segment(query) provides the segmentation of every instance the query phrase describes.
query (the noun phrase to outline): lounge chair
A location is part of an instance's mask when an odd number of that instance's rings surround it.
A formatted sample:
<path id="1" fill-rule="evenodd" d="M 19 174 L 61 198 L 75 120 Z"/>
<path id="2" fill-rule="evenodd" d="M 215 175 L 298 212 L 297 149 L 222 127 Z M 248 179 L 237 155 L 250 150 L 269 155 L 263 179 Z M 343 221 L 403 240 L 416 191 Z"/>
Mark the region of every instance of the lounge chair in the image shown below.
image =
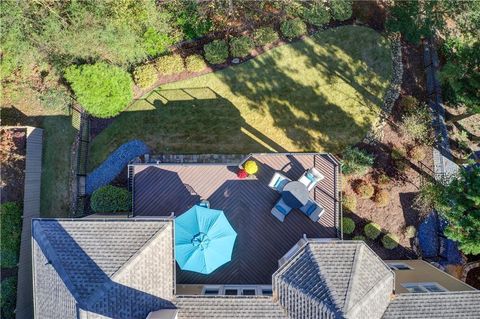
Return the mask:
<path id="1" fill-rule="evenodd" d="M 286 215 L 288 215 L 292 209 L 292 208 L 287 205 L 283 200 L 281 197 L 275 204 L 271 211 L 272 215 L 273 215 L 279 220 L 282 222 L 284 221 Z"/>
<path id="2" fill-rule="evenodd" d="M 277 192 L 281 192 L 286 184 L 291 181 L 290 179 L 283 175 L 277 172 L 275 172 L 268 186 L 273 189 L 277 191 Z"/>
<path id="3" fill-rule="evenodd" d="M 201 200 L 199 204 L 198 205 L 202 207 L 209 208 L 210 208 L 210 202 L 207 200 Z"/>
<path id="4" fill-rule="evenodd" d="M 297 180 L 299 181 L 307 187 L 308 191 L 312 190 L 316 185 L 318 182 L 324 179 L 324 176 L 315 168 L 310 168 Z"/>
<path id="5" fill-rule="evenodd" d="M 319 206 L 315 201 L 311 200 L 310 199 L 306 205 L 301 207 L 300 210 L 314 222 L 320 221 L 319 220 L 325 211 L 323 207 Z"/>

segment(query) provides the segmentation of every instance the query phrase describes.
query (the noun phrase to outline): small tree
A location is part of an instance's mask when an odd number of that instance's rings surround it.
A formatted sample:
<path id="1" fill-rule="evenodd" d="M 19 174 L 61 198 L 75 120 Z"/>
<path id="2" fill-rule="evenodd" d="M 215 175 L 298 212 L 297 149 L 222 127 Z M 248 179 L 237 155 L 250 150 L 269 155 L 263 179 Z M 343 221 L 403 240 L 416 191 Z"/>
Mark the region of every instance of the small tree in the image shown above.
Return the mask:
<path id="1" fill-rule="evenodd" d="M 107 118 L 115 116 L 125 109 L 128 104 L 133 98 L 132 81 L 130 74 L 119 68 L 102 62 L 91 65 L 71 66 L 65 70 L 65 78 L 70 83 L 78 101 L 87 112 L 94 116 L 101 118 Z"/>
<path id="2" fill-rule="evenodd" d="M 440 202 L 435 204 L 437 209 L 448 222 L 448 225 L 445 231 L 445 235 L 449 238 L 458 242 L 460 250 L 467 254 L 471 254 L 475 255 L 480 254 L 480 167 L 476 166 L 468 169 L 463 169 L 460 174 L 450 182 L 446 188 L 445 195 L 439 198 Z"/>

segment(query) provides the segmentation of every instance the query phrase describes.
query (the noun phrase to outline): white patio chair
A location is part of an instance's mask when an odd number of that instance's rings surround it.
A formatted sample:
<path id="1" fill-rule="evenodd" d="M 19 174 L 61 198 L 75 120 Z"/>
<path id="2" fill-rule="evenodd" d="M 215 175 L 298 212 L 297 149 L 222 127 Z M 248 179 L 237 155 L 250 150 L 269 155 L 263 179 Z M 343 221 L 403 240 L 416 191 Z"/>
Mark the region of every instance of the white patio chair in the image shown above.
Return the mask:
<path id="1" fill-rule="evenodd" d="M 306 205 L 301 207 L 300 210 L 314 222 L 318 222 L 325 211 L 323 207 L 319 206 L 315 201 L 311 200 L 310 199 Z"/>
<path id="2" fill-rule="evenodd" d="M 291 181 L 290 179 L 283 175 L 277 172 L 275 172 L 271 180 L 268 185 L 271 188 L 277 191 L 277 192 L 281 192 L 286 184 Z"/>
<path id="3" fill-rule="evenodd" d="M 310 168 L 297 180 L 307 187 L 308 191 L 312 190 L 316 185 L 318 182 L 324 179 L 324 176 L 315 168 Z"/>
<path id="4" fill-rule="evenodd" d="M 292 208 L 287 205 L 283 200 L 281 197 L 275 204 L 271 211 L 272 215 L 274 215 L 276 218 L 282 222 L 284 221 L 285 217 L 289 214 L 292 209 Z"/>

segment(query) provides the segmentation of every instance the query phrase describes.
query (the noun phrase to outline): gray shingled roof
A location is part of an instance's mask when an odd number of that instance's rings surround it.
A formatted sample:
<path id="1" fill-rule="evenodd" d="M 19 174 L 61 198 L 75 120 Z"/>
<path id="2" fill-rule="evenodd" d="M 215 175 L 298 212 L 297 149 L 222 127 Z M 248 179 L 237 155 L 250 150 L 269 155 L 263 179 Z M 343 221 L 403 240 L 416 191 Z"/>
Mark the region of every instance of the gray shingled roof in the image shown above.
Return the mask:
<path id="1" fill-rule="evenodd" d="M 35 313 L 38 318 L 52 310 L 42 308 L 44 298 L 51 298 L 48 290 L 57 290 L 66 295 L 73 297 L 81 312 L 97 314 L 118 318 L 144 318 L 149 311 L 171 306 L 170 300 L 173 296 L 173 269 L 174 265 L 172 248 L 173 242 L 173 226 L 171 221 L 159 220 L 44 220 L 33 220 L 34 254 L 34 286 L 36 306 Z M 51 282 L 58 282 L 55 286 L 51 288 Z M 44 280 L 50 276 L 50 282 Z M 51 271 L 52 266 L 55 271 Z M 49 285 L 49 289 L 44 289 Z"/>
<path id="2" fill-rule="evenodd" d="M 463 292 L 422 293 L 410 293 L 398 295 L 389 305 L 382 319 L 406 319 L 443 318 L 447 319 L 456 318 L 462 318 L 466 319 L 471 318 L 480 318 L 480 291 L 467 291 Z"/>
<path id="3" fill-rule="evenodd" d="M 367 314 L 371 317 L 380 317 L 388 304 L 388 299 L 393 290 L 393 281 L 394 275 L 386 265 L 362 242 L 344 242 L 340 241 L 320 242 L 310 240 L 301 250 L 274 275 L 276 291 L 281 304 L 288 310 L 289 315 L 296 317 L 301 317 L 308 313 L 309 318 L 338 317 L 348 316 L 352 318 L 359 317 Z M 379 315 L 370 311 L 383 311 Z M 370 307 L 373 303 L 377 307 Z M 375 309 L 367 310 L 366 307 Z"/>
<path id="4" fill-rule="evenodd" d="M 284 309 L 277 303 L 272 300 L 272 297 L 264 297 L 258 296 L 254 297 L 246 296 L 200 296 L 196 297 L 191 296 L 187 297 L 177 297 L 174 301 L 175 305 L 179 310 L 177 319 L 200 319 L 217 318 L 221 319 L 240 318 L 276 318 L 280 319 L 288 317 Z"/>

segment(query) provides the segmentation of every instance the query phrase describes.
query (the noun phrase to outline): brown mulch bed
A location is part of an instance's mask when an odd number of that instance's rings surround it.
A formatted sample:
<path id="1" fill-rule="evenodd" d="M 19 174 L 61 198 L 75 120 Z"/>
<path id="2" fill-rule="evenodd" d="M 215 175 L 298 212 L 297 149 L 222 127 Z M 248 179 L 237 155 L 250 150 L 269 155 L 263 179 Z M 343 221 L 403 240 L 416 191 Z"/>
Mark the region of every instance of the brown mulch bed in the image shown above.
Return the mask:
<path id="1" fill-rule="evenodd" d="M 478 268 L 474 268 L 468 272 L 466 280 L 466 283 L 477 289 L 480 289 L 480 267 L 476 267 Z"/>
<path id="2" fill-rule="evenodd" d="M 11 128 L 13 129 L 7 129 L 14 132 L 14 136 L 13 140 L 16 147 L 15 153 L 21 156 L 21 158 L 7 165 L 1 162 L 0 169 L 0 173 L 2 185 L 1 190 L 1 196 L 0 203 L 9 202 L 23 202 L 24 188 L 24 174 L 25 166 L 26 144 L 26 129 Z"/>

